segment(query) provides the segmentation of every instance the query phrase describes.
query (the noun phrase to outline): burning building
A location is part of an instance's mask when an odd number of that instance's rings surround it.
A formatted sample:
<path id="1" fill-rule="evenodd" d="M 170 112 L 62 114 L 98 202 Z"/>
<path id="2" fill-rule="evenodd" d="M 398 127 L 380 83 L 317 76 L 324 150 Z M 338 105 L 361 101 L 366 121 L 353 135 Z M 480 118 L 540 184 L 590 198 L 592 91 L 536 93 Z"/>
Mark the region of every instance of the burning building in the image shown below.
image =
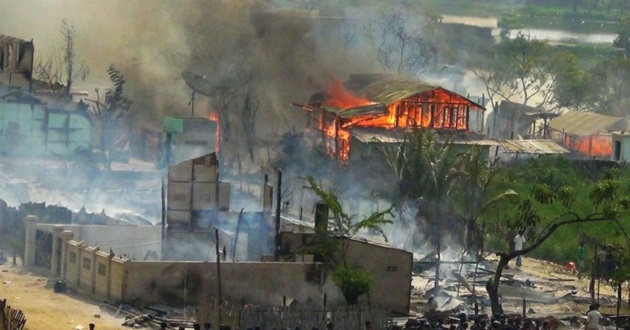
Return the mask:
<path id="1" fill-rule="evenodd" d="M 587 112 L 582 112 L 570 111 L 559 116 L 551 120 L 549 124 L 551 138 L 559 143 L 568 150 L 577 154 L 592 157 L 602 157 L 606 159 L 610 159 L 612 152 L 612 143 L 611 132 L 624 130 L 627 128 L 627 124 L 622 118 Z"/>
<path id="2" fill-rule="evenodd" d="M 463 96 L 439 86 L 416 80 L 409 80 L 387 75 L 367 75 L 351 75 L 349 80 L 343 83 L 332 78 L 325 90 L 312 96 L 308 104 L 293 104 L 308 110 L 308 129 L 315 128 L 329 155 L 346 162 L 351 158 L 351 142 L 358 131 L 368 129 L 374 133 L 398 140 L 397 136 L 414 129 L 434 129 L 441 133 L 455 134 L 468 141 L 477 139 L 484 140 L 483 136 L 470 130 L 471 120 L 481 120 L 484 107 Z M 457 138 L 453 141 L 457 143 Z"/>

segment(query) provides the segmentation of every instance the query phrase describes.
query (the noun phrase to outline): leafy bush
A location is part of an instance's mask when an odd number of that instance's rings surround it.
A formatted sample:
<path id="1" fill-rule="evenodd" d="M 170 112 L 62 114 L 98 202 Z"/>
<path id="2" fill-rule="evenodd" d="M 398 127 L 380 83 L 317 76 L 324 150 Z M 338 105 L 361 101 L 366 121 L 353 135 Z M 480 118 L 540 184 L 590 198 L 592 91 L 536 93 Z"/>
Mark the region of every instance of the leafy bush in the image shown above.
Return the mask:
<path id="1" fill-rule="evenodd" d="M 335 270 L 333 274 L 333 281 L 341 290 L 347 303 L 350 304 L 357 304 L 359 296 L 369 292 L 374 279 L 370 272 L 357 266 L 351 265 L 343 266 L 345 265 L 340 265 Z"/>

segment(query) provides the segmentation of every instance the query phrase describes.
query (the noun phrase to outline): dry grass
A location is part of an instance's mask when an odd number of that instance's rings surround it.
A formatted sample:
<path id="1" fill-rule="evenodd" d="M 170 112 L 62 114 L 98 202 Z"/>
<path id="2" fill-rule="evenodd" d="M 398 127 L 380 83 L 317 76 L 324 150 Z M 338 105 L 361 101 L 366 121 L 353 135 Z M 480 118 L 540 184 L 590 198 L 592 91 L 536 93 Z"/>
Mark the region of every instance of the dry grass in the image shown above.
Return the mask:
<path id="1" fill-rule="evenodd" d="M 7 299 L 8 304 L 23 311 L 27 320 L 25 329 L 35 330 L 48 329 L 76 329 L 78 325 L 88 330 L 88 323 L 94 323 L 97 330 L 103 330 L 126 329 L 120 325 L 125 321 L 123 317 L 116 318 L 100 307 L 99 302 L 86 298 L 75 293 L 69 293 L 59 294 L 54 292 L 52 286 L 53 281 L 42 275 L 6 264 L 0 267 L 0 299 Z"/>

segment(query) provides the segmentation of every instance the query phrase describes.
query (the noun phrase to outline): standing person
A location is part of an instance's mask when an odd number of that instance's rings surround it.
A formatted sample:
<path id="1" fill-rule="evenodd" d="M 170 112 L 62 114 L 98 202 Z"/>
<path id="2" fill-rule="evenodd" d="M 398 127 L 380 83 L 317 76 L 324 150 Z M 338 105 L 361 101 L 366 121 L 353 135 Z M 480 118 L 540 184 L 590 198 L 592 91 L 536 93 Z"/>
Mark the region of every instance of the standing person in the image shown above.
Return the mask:
<path id="1" fill-rule="evenodd" d="M 587 322 L 586 320 L 585 330 L 599 330 L 600 328 L 600 323 L 602 319 L 602 315 L 598 312 L 599 304 L 597 303 L 593 304 L 589 307 L 589 313 L 588 311 L 586 315 L 587 317 Z"/>
<path id="2" fill-rule="evenodd" d="M 577 253 L 578 269 L 578 278 L 581 278 L 581 274 L 584 270 L 585 268 L 585 264 L 584 260 L 585 256 L 585 249 L 584 245 L 585 245 L 584 241 L 581 241 L 578 247 Z"/>
<path id="3" fill-rule="evenodd" d="M 514 241 L 514 250 L 515 252 L 520 251 L 523 249 L 523 244 L 524 244 L 526 240 L 524 236 L 523 235 L 524 231 L 523 230 L 519 230 L 518 234 L 515 236 Z M 516 257 L 516 266 L 518 267 L 522 266 L 522 259 L 520 255 Z"/>

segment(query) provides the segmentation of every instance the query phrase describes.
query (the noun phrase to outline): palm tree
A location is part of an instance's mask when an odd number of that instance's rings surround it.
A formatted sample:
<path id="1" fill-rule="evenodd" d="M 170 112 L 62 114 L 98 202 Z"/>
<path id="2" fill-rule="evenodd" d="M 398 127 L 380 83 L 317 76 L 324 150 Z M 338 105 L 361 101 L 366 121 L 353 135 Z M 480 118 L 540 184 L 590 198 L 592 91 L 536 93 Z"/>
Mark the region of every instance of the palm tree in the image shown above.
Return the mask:
<path id="1" fill-rule="evenodd" d="M 464 225 L 465 231 L 464 244 L 466 253 L 472 256 L 475 244 L 477 248 L 478 255 L 483 246 L 483 236 L 478 234 L 477 222 L 480 217 L 487 214 L 491 208 L 506 197 L 518 195 L 514 190 L 507 190 L 495 195 L 496 187 L 497 167 L 495 163 L 491 163 L 480 147 L 473 147 L 468 152 L 461 154 L 460 161 L 460 173 L 458 183 L 456 187 L 454 201 L 455 211 Z"/>
<path id="2" fill-rule="evenodd" d="M 454 185 L 458 176 L 459 157 L 454 153 L 452 140 L 451 136 L 440 141 L 436 132 L 432 130 L 416 129 L 409 134 L 401 145 L 395 147 L 384 148 L 385 159 L 399 182 L 396 194 L 398 200 L 422 200 L 416 218 L 416 227 L 420 226 L 420 220 L 423 213 L 428 217 L 437 257 L 435 281 L 435 286 L 439 286 L 439 276 L 442 245 L 441 236 L 441 224 L 444 219 Z"/>

